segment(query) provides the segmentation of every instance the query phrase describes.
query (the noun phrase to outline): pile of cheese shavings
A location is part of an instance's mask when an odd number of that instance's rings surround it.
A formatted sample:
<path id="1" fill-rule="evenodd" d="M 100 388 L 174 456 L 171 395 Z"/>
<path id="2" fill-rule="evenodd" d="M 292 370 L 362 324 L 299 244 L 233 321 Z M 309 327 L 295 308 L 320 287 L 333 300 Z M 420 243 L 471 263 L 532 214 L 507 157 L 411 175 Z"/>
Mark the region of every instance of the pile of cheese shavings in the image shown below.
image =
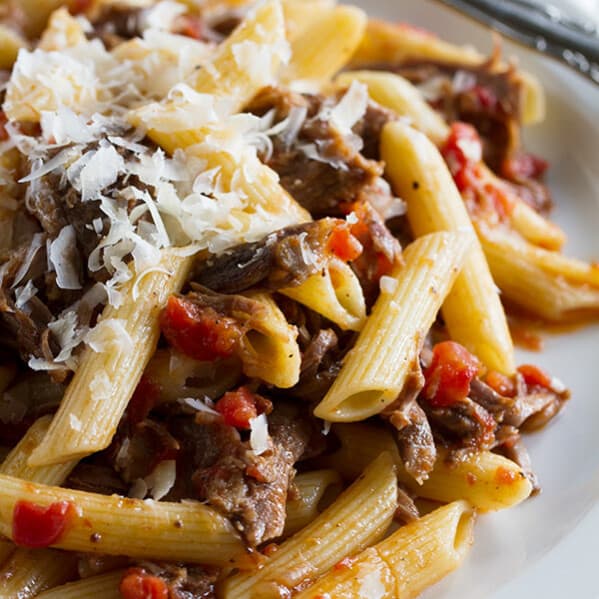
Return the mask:
<path id="1" fill-rule="evenodd" d="M 222 100 L 200 94 L 184 84 L 177 84 L 169 94 L 179 100 L 182 115 L 202 114 L 200 125 L 212 125 L 213 131 L 191 154 L 178 150 L 171 159 L 160 149 L 150 148 L 143 140 L 143 131 L 135 131 L 125 119 L 130 109 L 145 104 L 158 93 L 139 86 L 140 61 L 118 59 L 118 49 L 109 53 L 98 39 L 62 51 L 22 50 L 8 84 L 6 101 L 3 108 L 9 117 L 9 140 L 1 144 L 0 152 L 15 147 L 30 159 L 30 173 L 21 181 L 28 184 L 27 195 L 36 194 L 42 177 L 51 174 L 80 193 L 81 202 L 98 202 L 105 218 L 86 225 L 102 235 L 97 247 L 90 253 L 87 266 L 93 272 L 104 268 L 109 275 L 108 281 L 94 285 L 84 298 L 58 316 L 49 326 L 61 350 L 52 362 L 31 358 L 30 367 L 41 370 L 77 367 L 75 350 L 85 341 L 95 351 L 104 351 L 96 332 L 76 317 L 81 301 L 96 301 L 118 307 L 123 302 L 122 284 L 159 268 L 162 248 L 177 245 L 185 255 L 202 250 L 218 253 L 293 223 L 289 214 L 273 214 L 267 207 L 257 206 L 241 191 L 253 183 L 255 174 L 247 165 L 257 165 L 255 144 L 264 143 L 262 119 L 245 113 L 226 117 Z M 70 259 L 75 241 L 69 224 L 48 244 L 49 268 L 56 272 L 58 285 L 66 290 L 82 288 Z M 235 159 L 235 172 L 221 173 L 220 167 L 208 168 L 205 156 L 224 152 Z M 142 43 L 163 50 L 173 35 L 154 27 L 146 30 Z M 40 120 L 41 134 L 32 136 L 21 133 L 17 120 Z M 25 305 L 35 291 L 24 285 L 19 300 Z M 261 48 L 261 56 L 282 52 L 279 44 Z M 203 44 L 189 40 L 198 52 L 207 55 Z M 157 54 L 143 54 L 143 60 L 154 60 Z M 216 109 L 205 113 L 206 104 L 211 103 Z M 128 210 L 132 199 L 136 207 Z M 189 64 L 198 67 L 194 58 Z"/>

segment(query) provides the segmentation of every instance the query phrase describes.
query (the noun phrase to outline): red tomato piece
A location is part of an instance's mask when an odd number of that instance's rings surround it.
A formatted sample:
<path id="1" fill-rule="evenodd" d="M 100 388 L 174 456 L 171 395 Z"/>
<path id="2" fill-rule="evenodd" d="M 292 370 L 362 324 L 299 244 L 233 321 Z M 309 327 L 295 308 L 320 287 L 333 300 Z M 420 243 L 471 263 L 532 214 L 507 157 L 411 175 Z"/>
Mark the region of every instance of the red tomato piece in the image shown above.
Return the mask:
<path id="1" fill-rule="evenodd" d="M 490 386 L 495 391 L 501 395 L 509 397 L 513 396 L 515 392 L 514 384 L 511 378 L 497 371 L 490 371 L 486 377 L 486 384 Z"/>
<path id="2" fill-rule="evenodd" d="M 160 386 L 155 383 L 146 376 L 143 375 L 128 405 L 128 412 L 129 420 L 134 423 L 140 422 L 146 418 L 158 401 L 160 393 Z"/>
<path id="3" fill-rule="evenodd" d="M 363 250 L 362 246 L 356 237 L 354 237 L 347 226 L 342 225 L 333 229 L 328 242 L 328 250 L 334 254 L 340 259 L 345 262 L 353 261 L 360 256 Z"/>
<path id="4" fill-rule="evenodd" d="M 215 404 L 215 409 L 222 414 L 225 424 L 237 428 L 246 430 L 250 428 L 250 419 L 255 418 L 258 414 L 255 395 L 245 387 L 241 386 L 237 390 L 225 393 Z"/>
<path id="5" fill-rule="evenodd" d="M 448 407 L 466 398 L 470 391 L 470 383 L 480 370 L 480 364 L 477 358 L 461 345 L 452 341 L 445 341 L 435 345 L 433 349 L 433 358 L 431 363 L 424 373 L 425 379 L 425 386 L 423 392 L 425 397 L 433 407 Z"/>
<path id="6" fill-rule="evenodd" d="M 169 595 L 168 587 L 165 581 L 161 578 L 150 574 L 141 569 L 130 569 L 125 574 L 119 586 L 119 590 L 124 599 L 168 599 Z"/>
<path id="7" fill-rule="evenodd" d="M 171 346 L 192 358 L 202 361 L 210 361 L 231 356 L 235 351 L 242 335 L 242 330 L 234 319 L 219 314 L 212 308 L 199 306 L 193 302 L 177 296 L 171 296 L 160 318 L 162 332 Z"/>
<path id="8" fill-rule="evenodd" d="M 73 504 L 67 501 L 53 503 L 46 507 L 27 501 L 21 500 L 16 502 L 13 510 L 12 529 L 12 538 L 16 545 L 31 548 L 41 548 L 50 546 L 58 542 L 67 528 L 69 522 L 75 511 Z"/>
<path id="9" fill-rule="evenodd" d="M 488 109 L 494 109 L 497 105 L 498 101 L 497 97 L 494 92 L 489 88 L 481 85 L 477 85 L 472 88 L 472 90 L 481 106 Z"/>
<path id="10" fill-rule="evenodd" d="M 545 388 L 551 388 L 551 377 L 546 372 L 534 365 L 525 364 L 518 367 L 517 370 L 522 376 L 527 386 L 530 387 L 539 386 Z"/>
<path id="11" fill-rule="evenodd" d="M 547 169 L 549 165 L 547 161 L 531 153 L 520 153 L 505 160 L 501 166 L 502 174 L 509 179 L 536 178 L 540 177 Z"/>
<path id="12" fill-rule="evenodd" d="M 187 15 L 182 17 L 181 17 L 179 26 L 177 28 L 177 33 L 197 40 L 202 40 L 204 33 L 204 26 L 203 22 L 199 17 Z"/>
<path id="13" fill-rule="evenodd" d="M 475 128 L 468 124 L 460 122 L 456 122 L 451 125 L 450 133 L 441 150 L 459 190 L 464 191 L 472 186 L 477 177 L 476 169 L 478 164 L 482 159 L 482 142 Z"/>

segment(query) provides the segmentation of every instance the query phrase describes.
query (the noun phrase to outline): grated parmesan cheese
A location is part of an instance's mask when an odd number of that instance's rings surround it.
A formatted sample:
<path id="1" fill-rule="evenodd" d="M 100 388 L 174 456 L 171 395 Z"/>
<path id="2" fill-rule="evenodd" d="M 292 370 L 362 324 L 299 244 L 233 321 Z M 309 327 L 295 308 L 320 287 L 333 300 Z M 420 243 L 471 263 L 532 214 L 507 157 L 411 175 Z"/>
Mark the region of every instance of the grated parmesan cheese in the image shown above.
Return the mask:
<path id="1" fill-rule="evenodd" d="M 270 441 L 267 418 L 265 414 L 261 414 L 256 417 L 250 419 L 250 445 L 253 451 L 256 455 L 260 455 L 265 452 L 270 448 Z"/>
<path id="2" fill-rule="evenodd" d="M 49 246 L 48 257 L 49 262 L 56 274 L 56 281 L 59 288 L 72 290 L 81 289 L 82 286 L 79 279 L 79 256 L 76 239 L 76 234 L 73 225 L 64 226 L 55 240 L 51 242 Z"/>
<path id="3" fill-rule="evenodd" d="M 397 279 L 389 276 L 384 275 L 380 278 L 379 282 L 381 293 L 392 294 L 396 291 L 397 285 Z"/>
<path id="4" fill-rule="evenodd" d="M 147 486 L 148 491 L 154 500 L 159 500 L 166 496 L 173 486 L 176 479 L 176 460 L 164 460 L 158 464 L 155 468 L 149 475 L 145 477 L 144 481 Z"/>
<path id="5" fill-rule="evenodd" d="M 109 352 L 117 347 L 126 351 L 133 351 L 134 345 L 130 335 L 125 327 L 126 322 L 122 319 L 112 318 L 102 320 L 85 335 L 85 342 L 93 351 L 98 353 Z"/>

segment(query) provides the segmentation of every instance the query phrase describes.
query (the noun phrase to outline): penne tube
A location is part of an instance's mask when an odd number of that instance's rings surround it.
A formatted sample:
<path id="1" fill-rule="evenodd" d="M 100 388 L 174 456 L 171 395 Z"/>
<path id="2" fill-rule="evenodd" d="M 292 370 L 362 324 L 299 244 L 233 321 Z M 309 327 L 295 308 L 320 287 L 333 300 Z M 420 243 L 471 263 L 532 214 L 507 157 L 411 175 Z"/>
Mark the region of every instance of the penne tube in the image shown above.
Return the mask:
<path id="1" fill-rule="evenodd" d="M 381 142 L 382 159 L 386 162 L 386 171 L 395 191 L 408 203 L 408 218 L 413 231 L 417 236 L 437 231 L 475 231 L 461 197 L 439 151 L 423 134 L 400 122 L 394 122 L 384 127 Z M 444 303 L 442 312 L 452 339 L 462 344 L 473 353 L 489 368 L 509 375 L 515 371 L 514 350 L 505 315 L 497 290 L 480 244 L 475 240 L 459 277 Z"/>
<path id="2" fill-rule="evenodd" d="M 422 343 L 457 275 L 473 239 L 468 233 L 433 233 L 417 240 L 404 251 L 405 264 L 396 267 L 392 274 L 395 289 L 380 295 L 353 349 L 347 354 L 340 372 L 329 391 L 313 412 L 317 417 L 336 422 L 361 420 L 379 413 L 397 398 L 403 387 L 407 377 L 417 362 Z"/>
<path id="3" fill-rule="evenodd" d="M 19 33 L 3 24 L 0 24 L 0 69 L 10 70 L 16 60 L 19 50 L 27 47 L 27 42 Z"/>
<path id="4" fill-rule="evenodd" d="M 297 301 L 329 319 L 343 329 L 357 331 L 362 328 L 366 319 L 366 305 L 362 289 L 355 274 L 349 265 L 339 259 L 333 258 L 323 272 L 311 276 L 299 286 L 286 288 L 279 290 L 283 294 Z"/>
<path id="5" fill-rule="evenodd" d="M 34 597 L 43 596 L 42 592 L 74 579 L 77 575 L 77 555 L 50 549 L 40 549 L 34 550 L 18 549 L 0 570 L 0 599 L 29 599 Z"/>
<path id="6" fill-rule="evenodd" d="M 459 46 L 442 40 L 431 33 L 401 23 L 395 24 L 370 18 L 360 45 L 350 61 L 353 68 L 366 67 L 370 64 L 396 64 L 412 60 L 430 61 L 474 67 L 484 64 L 490 59 L 470 46 Z M 546 104 L 544 91 L 538 79 L 528 72 L 518 70 L 517 75 L 521 84 L 521 120 L 527 125 L 538 123 L 544 120 L 546 112 Z M 511 67 L 504 62 L 499 62 L 496 69 L 503 71 Z"/>
<path id="7" fill-rule="evenodd" d="M 61 485 L 66 479 L 76 464 L 76 461 L 69 461 L 60 464 L 36 467 L 28 466 L 28 459 L 44 437 L 52 420 L 51 416 L 45 416 L 38 419 L 27 431 L 20 441 L 9 453 L 0 465 L 0 474 L 3 474 L 38 483 L 52 485 Z M 6 561 L 15 551 L 15 547 L 13 543 L 0 541 L 0 564 Z"/>
<path id="8" fill-rule="evenodd" d="M 241 341 L 241 353 L 244 374 L 250 377 L 257 377 L 268 383 L 281 388 L 289 388 L 297 383 L 300 375 L 301 355 L 296 339 L 298 334 L 297 328 L 289 324 L 269 293 L 257 292 L 245 294 L 253 299 L 260 302 L 266 310 L 267 314 L 265 318 L 261 318 L 243 337 Z"/>
<path id="9" fill-rule="evenodd" d="M 422 132 L 437 145 L 441 145 L 446 139 L 449 134 L 449 127 L 441 116 L 426 102 L 417 88 L 404 78 L 395 74 L 378 71 L 363 71 L 349 71 L 338 76 L 335 81 L 338 85 L 347 86 L 353 81 L 359 81 L 367 86 L 370 97 L 376 102 L 402 116 L 408 117 L 415 128 Z"/>
<path id="10" fill-rule="evenodd" d="M 472 452 L 454 461 L 450 461 L 447 450 L 439 448 L 436 462 L 427 480 L 420 484 L 405 470 L 394 438 L 388 429 L 364 423 L 352 423 L 351 425 L 341 424 L 334 425 L 333 430 L 341 445 L 334 453 L 317 459 L 320 465 L 336 470 L 347 480 L 354 480 L 369 462 L 385 451 L 391 455 L 396 465 L 399 481 L 412 493 L 419 497 L 442 502 L 450 502 L 458 500 L 466 500 L 480 511 L 495 511 L 515 506 L 531 495 L 532 485 L 519 466 L 503 456 L 488 451 Z"/>
<path id="11" fill-rule="evenodd" d="M 79 367 L 73 378 L 42 442 L 32 453 L 28 463 L 33 466 L 56 464 L 80 458 L 105 448 L 109 445 L 119 422 L 149 360 L 155 351 L 160 333 L 158 321 L 158 316 L 169 295 L 179 290 L 186 278 L 191 265 L 189 258 L 179 256 L 175 250 L 164 250 L 160 266 L 165 271 L 156 271 L 138 280 L 134 277 L 123 290 L 124 300 L 120 307 L 108 306 L 103 312 L 102 321 L 106 322 L 114 319 L 123 325 L 124 335 L 119 337 L 115 335 L 107 341 L 104 351 L 96 352 L 90 347 L 86 348 Z M 138 300 L 133 297 L 135 285 L 138 292 Z"/>
<path id="12" fill-rule="evenodd" d="M 440 580 L 459 566 L 465 557 L 473 541 L 474 512 L 466 502 L 456 502 L 438 509 L 401 528 L 384 540 L 351 559 L 342 567 L 333 569 L 311 587 L 297 595 L 297 599 L 315 599 L 325 597 L 376 597 L 382 599 L 413 599 L 427 588 Z"/>
<path id="13" fill-rule="evenodd" d="M 230 563 L 234 556 L 243 551 L 243 544 L 229 521 L 212 509 L 198 502 L 173 503 L 124 498 L 115 495 L 109 496 L 28 482 L 10 476 L 0 475 L 0 535 L 12 539 L 14 510 L 18 501 L 30 502 L 42 507 L 47 507 L 57 502 L 66 502 L 72 505 L 66 517 L 64 530 L 52 547 L 74 551 L 115 555 L 127 555 L 133 558 L 180 561 L 222 566 Z"/>
<path id="14" fill-rule="evenodd" d="M 218 98 L 223 99 L 228 114 L 236 113 L 263 87 L 273 82 L 280 64 L 287 58 L 288 46 L 286 41 L 282 9 L 279 0 L 268 0 L 257 8 L 217 49 L 215 53 L 189 84 L 199 93 L 212 96 L 216 103 Z M 201 127 L 189 129 L 189 111 L 179 114 L 181 109 L 173 99 L 168 99 L 161 103 L 151 103 L 131 112 L 128 119 L 136 126 L 146 126 L 149 137 L 168 152 L 195 144 L 205 138 L 206 134 Z M 166 120 L 171 123 L 164 128 L 160 127 Z M 173 118 L 178 125 L 179 129 L 172 124 Z"/>
<path id="15" fill-rule="evenodd" d="M 121 571 L 111 572 L 83 579 L 56 587 L 41 594 L 37 595 L 38 599 L 121 599 L 122 596 L 118 588 L 125 571 Z"/>
<path id="16" fill-rule="evenodd" d="M 286 36 L 291 43 L 309 27 L 322 18 L 324 14 L 335 7 L 335 0 L 283 0 L 282 4 L 285 21 Z"/>
<path id="17" fill-rule="evenodd" d="M 484 251 L 493 275 L 505 298 L 518 306 L 548 321 L 561 322 L 599 314 L 599 270 L 596 266 L 536 247 L 517 237 L 497 228 L 491 229 L 479 223 L 478 230 Z"/>
<path id="18" fill-rule="evenodd" d="M 78 461 L 73 460 L 55 464 L 36 467 L 28 464 L 29 458 L 44 438 L 50 426 L 53 417 L 48 415 L 40 418 L 30 427 L 20 441 L 7 456 L 0 466 L 0 473 L 38 483 L 50 485 L 61 485 L 66 479 Z"/>
<path id="19" fill-rule="evenodd" d="M 566 235 L 559 227 L 541 215 L 523 201 L 516 197 L 513 209 L 510 215 L 510 225 L 527 240 L 531 243 L 546 249 L 556 251 L 561 249 L 566 241 Z"/>
<path id="20" fill-rule="evenodd" d="M 319 13 L 318 19 L 311 20 L 308 26 L 291 39 L 291 59 L 289 64 L 283 68 L 281 75 L 281 82 L 288 85 L 300 85 L 304 82 L 311 83 L 317 86 L 327 81 L 347 63 L 360 43 L 366 26 L 367 19 L 365 13 L 355 6 L 345 6 L 341 5 Z"/>
<path id="21" fill-rule="evenodd" d="M 46 25 L 48 18 L 53 11 L 64 4 L 64 0 L 19 0 L 18 7 L 23 14 L 24 28 L 26 34 L 30 37 L 34 37 L 40 34 Z"/>
<path id="22" fill-rule="evenodd" d="M 51 14 L 48 24 L 41 37 L 37 47 L 45 51 L 59 51 L 66 48 L 76 46 L 87 41 L 83 28 L 80 22 L 69 13 L 66 7 L 62 6 Z"/>
<path id="23" fill-rule="evenodd" d="M 318 470 L 298 474 L 294 479 L 293 484 L 297 490 L 298 496 L 288 501 L 286 508 L 287 512 L 283 536 L 287 537 L 306 526 L 318 516 L 320 503 L 325 495 L 337 488 L 341 489 L 341 478 L 338 472 L 331 470 Z"/>
<path id="24" fill-rule="evenodd" d="M 282 593 L 293 590 L 308 580 L 316 578 L 345 556 L 356 552 L 379 539 L 388 527 L 396 508 L 397 494 L 397 485 L 394 466 L 389 454 L 382 454 L 368 467 L 357 481 L 339 496 L 335 502 L 306 527 L 282 543 L 271 557 L 266 559 L 262 568 L 251 572 L 237 574 L 226 580 L 223 586 L 223 594 L 229 599 L 265 599 L 281 597 Z"/>

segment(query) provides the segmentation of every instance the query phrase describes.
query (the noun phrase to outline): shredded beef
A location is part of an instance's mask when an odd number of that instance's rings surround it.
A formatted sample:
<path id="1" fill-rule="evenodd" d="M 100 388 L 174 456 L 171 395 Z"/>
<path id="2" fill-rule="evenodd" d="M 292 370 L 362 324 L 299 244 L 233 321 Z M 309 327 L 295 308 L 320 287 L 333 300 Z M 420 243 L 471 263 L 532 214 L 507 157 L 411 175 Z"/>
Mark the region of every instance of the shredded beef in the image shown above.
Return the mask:
<path id="1" fill-rule="evenodd" d="M 124 41 L 136 37 L 142 37 L 142 29 L 143 9 L 138 7 L 133 7 L 111 3 L 102 7 L 97 15 L 92 15 L 93 32 L 90 35 L 101 39 L 109 50 Z"/>
<path id="2" fill-rule="evenodd" d="M 273 150 L 270 156 L 264 156 L 266 163 L 278 173 L 282 186 L 305 208 L 316 218 L 340 214 L 339 205 L 354 201 L 365 188 L 373 187 L 383 171 L 382 165 L 375 161 L 366 159 L 359 151 L 362 144 L 361 140 L 356 148 L 355 141 L 343 136 L 332 127 L 330 123 L 319 115 L 325 100 L 324 96 L 298 94 L 271 87 L 264 90 L 254 99 L 248 110 L 261 116 L 270 110 L 275 109 L 275 122 L 287 118 L 292 107 L 302 107 L 306 112 L 306 117 L 295 140 L 288 144 L 279 135 L 273 139 Z M 315 147 L 320 159 L 311 158 L 306 151 L 307 144 Z M 374 144 L 375 126 L 369 129 L 364 125 L 364 130 L 368 132 L 370 145 Z"/>
<path id="3" fill-rule="evenodd" d="M 493 60 L 478 66 L 469 66 L 428 61 L 415 61 L 411 60 L 399 65 L 384 65 L 382 68 L 396 72 L 417 85 L 433 81 L 439 82 L 438 99 L 432 101 L 434 107 L 441 111 L 448 122 L 465 121 L 474 125 L 483 139 L 485 163 L 498 172 L 504 160 L 510 156 L 519 146 L 519 127 L 521 84 L 513 69 L 498 70 Z"/>
<path id="4" fill-rule="evenodd" d="M 168 589 L 168 599 L 216 599 L 215 584 L 219 574 L 219 569 L 203 566 L 186 564 L 142 562 L 126 571 L 125 575 L 132 573 L 148 574 L 159 577 L 166 582 Z"/>
<path id="5" fill-rule="evenodd" d="M 80 462 L 66 480 L 65 486 L 69 488 L 95 493 L 107 495 L 118 494 L 127 496 L 128 487 L 112 468 L 105 466 L 90 463 Z"/>
<path id="6" fill-rule="evenodd" d="M 407 524 L 416 520 L 420 517 L 419 511 L 412 498 L 408 492 L 400 486 L 398 488 L 398 506 L 395 512 L 395 518 L 396 518 Z"/>
<path id="7" fill-rule="evenodd" d="M 256 456 L 247 442 L 243 442 L 235 429 L 216 424 L 204 425 L 201 433 L 204 437 L 200 455 L 196 444 L 196 456 L 198 467 L 193 476 L 193 480 L 198 499 L 204 500 L 231 519 L 250 545 L 255 546 L 282 535 L 286 516 L 285 507 L 288 490 L 295 473 L 293 465 L 303 453 L 309 441 L 310 431 L 301 420 L 291 419 L 280 411 L 275 411 L 269 418 L 269 429 L 272 441 L 271 448 L 261 455 Z"/>
<path id="8" fill-rule="evenodd" d="M 375 160 L 380 160 L 380 139 L 384 126 L 389 122 L 397 120 L 397 115 L 392 111 L 372 101 L 368 103 L 365 115 L 356 124 L 353 128 L 353 132 L 363 139 L 363 147 L 361 152 L 366 159 Z"/>
<path id="9" fill-rule="evenodd" d="M 424 382 L 420 369 L 415 369 L 408 378 L 401 396 L 385 410 L 383 416 L 388 418 L 397 431 L 397 439 L 402 460 L 407 471 L 419 482 L 426 480 L 436 461 L 437 453 L 430 425 L 424 411 L 417 401 L 418 395 L 423 386 Z"/>
<path id="10" fill-rule="evenodd" d="M 201 260 L 196 266 L 193 280 L 215 291 L 226 293 L 238 293 L 257 285 L 273 290 L 299 285 L 312 275 L 323 269 L 330 255 L 327 245 L 333 230 L 345 224 L 338 219 L 324 218 L 314 222 L 288 227 L 270 234 L 258 242 L 241 244 L 219 257 Z"/>

